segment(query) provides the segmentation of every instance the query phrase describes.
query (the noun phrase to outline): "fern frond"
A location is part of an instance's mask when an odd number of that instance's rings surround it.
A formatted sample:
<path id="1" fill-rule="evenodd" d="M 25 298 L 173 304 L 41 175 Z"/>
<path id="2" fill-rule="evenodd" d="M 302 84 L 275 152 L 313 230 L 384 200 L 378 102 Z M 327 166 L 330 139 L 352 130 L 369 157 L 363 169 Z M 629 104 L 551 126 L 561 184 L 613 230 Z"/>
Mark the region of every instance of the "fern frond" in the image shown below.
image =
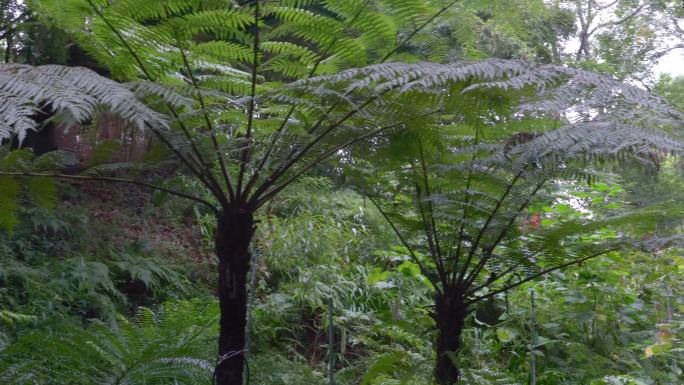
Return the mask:
<path id="1" fill-rule="evenodd" d="M 93 71 L 83 68 L 74 68 L 50 65 L 35 67 L 17 64 L 1 64 L 0 69 L 0 97 L 5 101 L 0 108 L 0 113 L 3 117 L 3 123 L 0 127 L 0 140 L 7 139 L 16 134 L 21 141 L 30 130 L 39 130 L 41 126 L 31 118 L 40 112 L 67 113 L 77 122 L 84 122 L 92 118 L 95 112 L 105 107 L 141 129 L 148 125 L 159 128 L 168 126 L 164 116 L 152 110 L 144 104 L 138 101 L 133 93 L 123 86 L 113 81 L 98 75 Z"/>
<path id="2" fill-rule="evenodd" d="M 178 384 L 196 384 L 201 377 L 208 381 L 213 371 L 213 366 L 210 362 L 211 353 L 206 351 L 207 343 L 213 340 L 218 311 L 215 307 L 196 300 L 168 303 L 158 310 L 143 308 L 139 311 L 137 323 L 120 319 L 116 326 L 109 327 L 101 323 L 94 323 L 87 328 L 82 328 L 72 325 L 64 325 L 54 334 L 47 332 L 22 337 L 1 354 L 0 377 L 5 384 L 50 383 L 50 378 L 58 378 L 60 383 L 79 384 L 108 383 L 131 384 L 162 384 L 172 380 Z"/>

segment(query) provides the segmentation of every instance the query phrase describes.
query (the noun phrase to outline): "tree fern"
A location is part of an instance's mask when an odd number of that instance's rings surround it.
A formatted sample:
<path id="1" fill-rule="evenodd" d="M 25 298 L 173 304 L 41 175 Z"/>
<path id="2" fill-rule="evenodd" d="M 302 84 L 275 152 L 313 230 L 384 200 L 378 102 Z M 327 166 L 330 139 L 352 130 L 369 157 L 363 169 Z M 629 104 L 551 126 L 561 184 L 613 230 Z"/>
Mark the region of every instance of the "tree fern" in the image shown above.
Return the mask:
<path id="1" fill-rule="evenodd" d="M 645 163 L 651 162 L 654 151 L 681 152 L 680 114 L 642 91 L 592 74 L 557 66 L 527 67 L 526 63 L 491 60 L 473 64 L 381 65 L 300 82 L 305 88 L 328 81 L 344 85 L 347 95 L 364 94 L 415 98 L 435 87 L 450 91 L 425 97 L 441 108 L 435 112 L 441 118 L 430 125 L 407 123 L 406 133 L 387 134 L 388 150 L 377 149 L 376 166 L 393 158 L 385 175 L 367 180 L 364 184 L 376 183 L 377 195 L 370 198 L 392 226 L 400 241 L 436 288 L 435 320 L 440 331 L 437 342 L 438 362 L 436 376 L 440 383 L 451 383 L 460 377 L 444 351 L 458 351 L 460 334 L 469 306 L 561 268 L 573 265 L 632 244 L 626 232 L 630 228 L 637 236 L 643 228 L 666 213 L 654 207 L 642 212 L 624 212 L 603 218 L 559 219 L 539 229 L 526 229 L 523 220 L 531 204 L 551 204 L 570 179 L 583 179 L 600 160 L 633 158 Z M 505 130 L 509 122 L 523 121 L 531 118 L 542 119 L 534 131 L 519 133 Z M 610 235 L 609 228 L 622 228 L 623 236 Z M 669 215 L 681 215 L 681 210 L 670 209 Z M 391 102 L 383 101 L 382 109 L 389 109 Z M 429 261 L 421 260 L 418 255 L 429 255 Z M 391 110 L 394 117 L 402 112 Z"/>

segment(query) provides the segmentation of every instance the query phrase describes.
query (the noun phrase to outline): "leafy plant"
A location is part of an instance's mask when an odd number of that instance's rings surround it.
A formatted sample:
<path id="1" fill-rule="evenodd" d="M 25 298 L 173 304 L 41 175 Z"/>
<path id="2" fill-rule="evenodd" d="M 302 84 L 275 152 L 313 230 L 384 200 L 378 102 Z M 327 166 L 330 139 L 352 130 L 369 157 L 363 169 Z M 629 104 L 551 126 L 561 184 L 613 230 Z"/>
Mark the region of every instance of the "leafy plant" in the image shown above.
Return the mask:
<path id="1" fill-rule="evenodd" d="M 21 208 L 21 220 L 12 235 L 0 234 L 0 308 L 7 309 L 34 317 L 43 322 L 53 318 L 63 318 L 71 316 L 86 318 L 98 318 L 111 321 L 118 311 L 127 311 L 137 305 L 149 304 L 154 300 L 163 300 L 201 294 L 180 267 L 138 247 L 130 246 L 107 251 L 99 250 L 99 255 L 92 254 L 93 250 L 85 246 L 84 238 L 88 221 L 81 211 L 73 210 L 60 216 L 56 213 L 33 207 Z"/>
<path id="2" fill-rule="evenodd" d="M 0 379 L 7 384 L 91 384 L 95 383 L 110 384 L 167 384 L 170 380 L 178 384 L 210 383 L 214 367 L 211 361 L 211 352 L 206 347 L 207 343 L 213 341 L 218 310 L 216 306 L 198 301 L 168 302 L 155 311 L 145 307 L 139 310 L 135 322 L 120 318 L 117 324 L 110 327 L 97 321 L 84 328 L 69 324 L 65 324 L 52 331 L 45 331 L 23 336 L 16 342 L 0 353 Z"/>

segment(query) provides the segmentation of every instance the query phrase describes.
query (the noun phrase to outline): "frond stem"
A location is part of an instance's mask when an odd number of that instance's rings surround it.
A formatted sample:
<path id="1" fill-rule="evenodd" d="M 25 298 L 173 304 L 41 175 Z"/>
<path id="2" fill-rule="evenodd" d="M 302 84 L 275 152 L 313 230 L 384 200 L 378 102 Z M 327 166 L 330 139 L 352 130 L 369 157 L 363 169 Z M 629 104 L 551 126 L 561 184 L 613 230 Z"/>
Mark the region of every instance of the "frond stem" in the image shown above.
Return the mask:
<path id="1" fill-rule="evenodd" d="M 416 198 L 416 204 L 421 216 L 421 220 L 427 241 L 430 254 L 434 261 L 437 268 L 437 273 L 445 288 L 448 283 L 443 267 L 439 253 L 436 249 L 434 241 L 434 235 L 431 230 L 431 226 L 429 221 L 426 217 L 426 212 L 421 202 L 423 198 L 419 184 L 415 183 Z M 415 168 L 413 165 L 414 173 L 415 175 Z"/>
<path id="2" fill-rule="evenodd" d="M 179 158 L 182 163 L 185 164 L 192 173 L 197 176 L 204 185 L 211 190 L 211 185 L 208 180 L 203 176 L 205 175 L 199 171 L 201 170 L 195 169 L 194 165 L 163 135 L 160 131 L 154 128 L 148 126 L 157 137 L 157 138 L 163 142 L 165 146 L 169 148 L 174 154 L 175 156 Z"/>
<path id="3" fill-rule="evenodd" d="M 492 256 L 495 249 L 505 237 L 518 217 L 528 206 L 531 200 L 541 188 L 545 184 L 546 180 L 544 178 L 535 188 L 511 218 L 489 249 L 486 254 L 482 255 L 481 259 L 466 280 L 464 287 L 468 287 L 472 284 L 486 264 L 490 257 Z"/>
<path id="4" fill-rule="evenodd" d="M 475 240 L 471 246 L 468 255 L 468 264 L 472 260 L 479 244 L 481 240 L 493 219 L 498 214 L 499 210 L 515 185 L 524 172 L 525 167 L 523 167 L 514 177 L 511 181 L 507 186 L 501 197 L 497 201 L 495 206 L 487 218 L 484 224 L 480 230 L 479 230 Z M 462 269 L 458 282 L 462 283 L 464 276 Z"/>
<path id="5" fill-rule="evenodd" d="M 252 175 L 245 188 L 245 195 L 248 195 L 251 189 L 257 181 L 260 174 L 272 153 L 289 120 L 296 110 L 296 106 L 294 104 L 288 111 L 288 112 L 276 131 L 273 135 L 270 143 L 265 155 L 261 159 L 253 175 Z M 311 78 L 326 56 L 330 49 L 334 46 L 335 40 L 333 39 L 321 53 L 311 69 L 305 79 Z M 359 10 L 353 18 L 349 20 L 346 24 L 351 25 L 361 14 L 370 0 L 365 0 Z"/>
<path id="6" fill-rule="evenodd" d="M 254 31 L 253 52 L 251 78 L 250 100 L 248 106 L 247 115 L 247 126 L 245 136 L 246 143 L 245 147 L 242 151 L 240 167 L 237 184 L 237 192 L 240 196 L 240 199 L 246 199 L 242 191 L 242 185 L 246 169 L 246 165 L 251 156 L 251 141 L 256 105 L 255 101 L 256 95 L 256 88 L 258 77 L 260 33 L 259 25 L 260 15 L 260 0 L 255 0 L 254 21 Z"/>
<path id="7" fill-rule="evenodd" d="M 262 197 L 256 196 L 253 198 L 258 200 L 254 201 L 254 206 L 259 207 L 273 196 L 293 182 L 300 176 L 307 171 L 324 160 L 341 150 L 362 141 L 375 136 L 384 131 L 404 125 L 406 122 L 399 122 L 394 124 L 378 128 L 363 135 L 353 138 L 342 144 L 332 148 L 310 162 L 271 191 L 264 193 Z"/>
<path id="8" fill-rule="evenodd" d="M 181 127 L 185 135 L 189 141 L 198 159 L 196 160 L 203 169 L 197 170 L 191 169 L 212 192 L 223 205 L 227 206 L 228 202 L 219 185 L 211 172 L 211 170 L 205 162 L 186 126 L 182 121 L 176 110 L 168 101 L 166 104 L 170 111 Z M 107 26 L 117 37 L 132 56 L 140 69 L 149 81 L 154 82 L 155 78 L 147 69 L 140 57 L 120 32 L 109 20 L 99 8 L 94 4 L 92 0 L 87 0 L 88 4 Z M 172 151 L 176 154 L 181 153 L 172 147 Z M 168 141 L 164 141 L 165 144 L 169 143 Z M 162 136 L 158 132 L 157 136 Z"/>
<path id="9" fill-rule="evenodd" d="M 457 4 L 461 0 L 455 0 L 448 4 L 443 7 L 430 17 L 423 23 L 415 29 L 405 38 L 390 51 L 381 59 L 381 63 L 387 60 L 413 38 L 417 34 L 429 25 L 433 21 L 442 14 L 452 7 Z"/>
<path id="10" fill-rule="evenodd" d="M 414 161 L 411 166 L 416 181 L 415 186 L 417 210 L 420 212 L 421 220 L 431 255 L 435 262 L 439 278 L 442 282 L 445 288 L 449 285 L 444 267 L 443 261 L 437 238 L 436 226 L 435 226 L 431 202 L 430 201 L 430 191 L 427 176 L 427 172 L 422 145 L 422 141 L 418 139 L 422 177 L 418 175 Z M 424 183 L 425 192 L 428 196 L 424 198 L 418 178 Z M 427 200 L 427 209 L 423 205 L 423 200 Z"/>
<path id="11" fill-rule="evenodd" d="M 203 111 L 204 118 L 211 136 L 212 144 L 214 148 L 229 195 L 231 200 L 235 200 L 235 195 L 229 173 L 228 173 L 223 156 L 221 155 L 213 125 L 206 109 L 206 105 L 199 86 L 193 73 L 185 52 L 177 38 L 178 47 L 185 67 L 192 85 L 196 91 L 198 96 L 198 100 Z"/>
<path id="12" fill-rule="evenodd" d="M 461 0 L 456 0 L 445 6 L 439 10 L 413 31 L 382 58 L 376 64 L 382 63 L 386 61 L 414 37 L 418 33 L 426 27 L 439 16 Z M 296 106 L 292 106 L 288 113 L 276 132 L 266 156 L 270 156 L 277 140 L 281 133 L 284 129 L 289 119 L 296 109 Z M 267 158 L 265 156 L 258 168 L 258 172 L 253 175 L 252 179 L 256 178 L 263 167 Z M 322 119 L 323 119 L 331 113 L 339 104 L 339 101 L 331 106 Z M 312 132 L 319 127 L 323 120 L 321 120 L 309 131 Z M 310 78 L 320 63 L 319 61 L 309 75 Z M 256 180 L 249 182 L 250 190 Z M 354 17 L 357 18 L 361 13 L 362 7 L 358 14 Z M 294 152 L 290 152 L 290 156 L 294 155 Z M 267 181 L 271 179 L 270 176 Z M 348 95 L 347 92 L 344 96 Z"/>
<path id="13" fill-rule="evenodd" d="M 438 266 L 440 266 L 443 273 L 445 274 L 443 257 L 440 245 L 436 223 L 434 216 L 434 210 L 431 198 L 432 195 L 429 183 L 429 179 L 425 155 L 421 139 L 418 137 L 418 142 L 420 158 L 420 162 L 425 190 L 427 197 L 428 215 L 429 215 L 431 231 L 434 239 L 435 249 L 439 259 Z"/>
<path id="14" fill-rule="evenodd" d="M 500 273 L 496 274 L 489 278 L 485 283 L 470 290 L 466 294 L 466 296 L 470 296 L 479 290 L 489 285 L 493 282 L 503 277 L 512 272 L 517 268 L 522 265 L 522 261 L 514 264 L 504 271 Z M 529 255 L 524 257 L 528 259 L 532 258 L 537 255 L 543 251 L 542 249 L 536 251 Z"/>
<path id="15" fill-rule="evenodd" d="M 619 250 L 618 246 L 584 257 L 559 265 L 544 270 L 534 274 L 524 279 L 506 286 L 500 289 L 488 293 L 482 296 L 473 299 L 467 302 L 466 305 L 467 306 L 510 290 L 514 288 L 544 275 L 570 266 L 578 264 L 611 252 Z"/>
<path id="16" fill-rule="evenodd" d="M 465 242 L 464 240 L 465 230 L 465 223 L 467 218 L 469 205 L 470 205 L 470 191 L 472 183 L 474 165 L 476 160 L 480 137 L 479 135 L 480 131 L 479 123 L 475 125 L 475 136 L 474 140 L 473 153 L 471 157 L 466 183 L 466 194 L 458 237 L 458 242 L 454 259 L 454 271 L 458 270 L 458 264 L 461 258 L 461 250 Z M 461 282 L 468 266 L 471 262 L 470 257 L 460 270 L 457 282 Z"/>
<path id="17" fill-rule="evenodd" d="M 267 178 L 265 182 L 256 190 L 253 198 L 257 199 L 285 173 L 295 164 L 305 156 L 308 152 L 314 146 L 332 131 L 341 125 L 353 116 L 362 110 L 389 90 L 387 90 L 370 98 L 360 106 L 350 111 L 337 121 L 327 128 L 310 142 L 287 162 Z M 320 127 L 327 116 L 327 114 L 320 118 L 311 130 L 312 131 Z"/>
<path id="18" fill-rule="evenodd" d="M 415 252 L 411 246 L 410 246 L 405 238 L 394 223 L 389 217 L 388 215 L 380 206 L 369 194 L 365 194 L 371 202 L 376 208 L 380 213 L 385 220 L 390 226 L 399 239 L 402 244 L 407 250 L 409 254 L 414 261 L 419 267 L 423 275 L 431 281 L 430 276 L 426 268 L 417 256 Z M 438 285 L 435 284 L 438 282 L 432 282 L 435 289 L 438 293 L 441 291 Z"/>

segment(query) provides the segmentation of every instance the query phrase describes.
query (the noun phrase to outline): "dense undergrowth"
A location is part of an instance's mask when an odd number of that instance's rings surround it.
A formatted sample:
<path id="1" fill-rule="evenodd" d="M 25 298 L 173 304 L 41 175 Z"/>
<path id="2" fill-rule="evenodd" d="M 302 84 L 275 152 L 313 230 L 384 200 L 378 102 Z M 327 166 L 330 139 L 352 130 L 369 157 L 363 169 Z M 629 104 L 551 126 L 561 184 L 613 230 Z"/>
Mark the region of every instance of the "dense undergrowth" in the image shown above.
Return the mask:
<path id="1" fill-rule="evenodd" d="M 137 190 L 76 190 L 64 184 L 59 211 L 23 208 L 20 224 L 12 234 L 3 233 L 0 245 L 0 380 L 5 384 L 210 384 L 215 360 L 218 310 L 215 303 L 209 243 L 213 225 L 202 213 L 179 201 L 169 201 L 157 206 L 151 197 Z M 429 384 L 434 359 L 431 347 L 433 335 L 429 316 L 432 288 L 393 237 L 383 220 L 361 195 L 336 187 L 327 178 L 307 178 L 265 208 L 258 236 L 248 364 L 250 385 L 328 384 L 329 311 L 333 313 L 335 384 Z M 633 253 L 597 260 L 516 290 L 482 305 L 469 316 L 462 356 L 465 384 L 525 384 L 534 371 L 536 384 L 679 384 L 684 358 L 680 275 L 684 265 L 684 258 L 671 251 L 651 254 Z M 115 225 L 125 218 L 127 226 Z"/>

